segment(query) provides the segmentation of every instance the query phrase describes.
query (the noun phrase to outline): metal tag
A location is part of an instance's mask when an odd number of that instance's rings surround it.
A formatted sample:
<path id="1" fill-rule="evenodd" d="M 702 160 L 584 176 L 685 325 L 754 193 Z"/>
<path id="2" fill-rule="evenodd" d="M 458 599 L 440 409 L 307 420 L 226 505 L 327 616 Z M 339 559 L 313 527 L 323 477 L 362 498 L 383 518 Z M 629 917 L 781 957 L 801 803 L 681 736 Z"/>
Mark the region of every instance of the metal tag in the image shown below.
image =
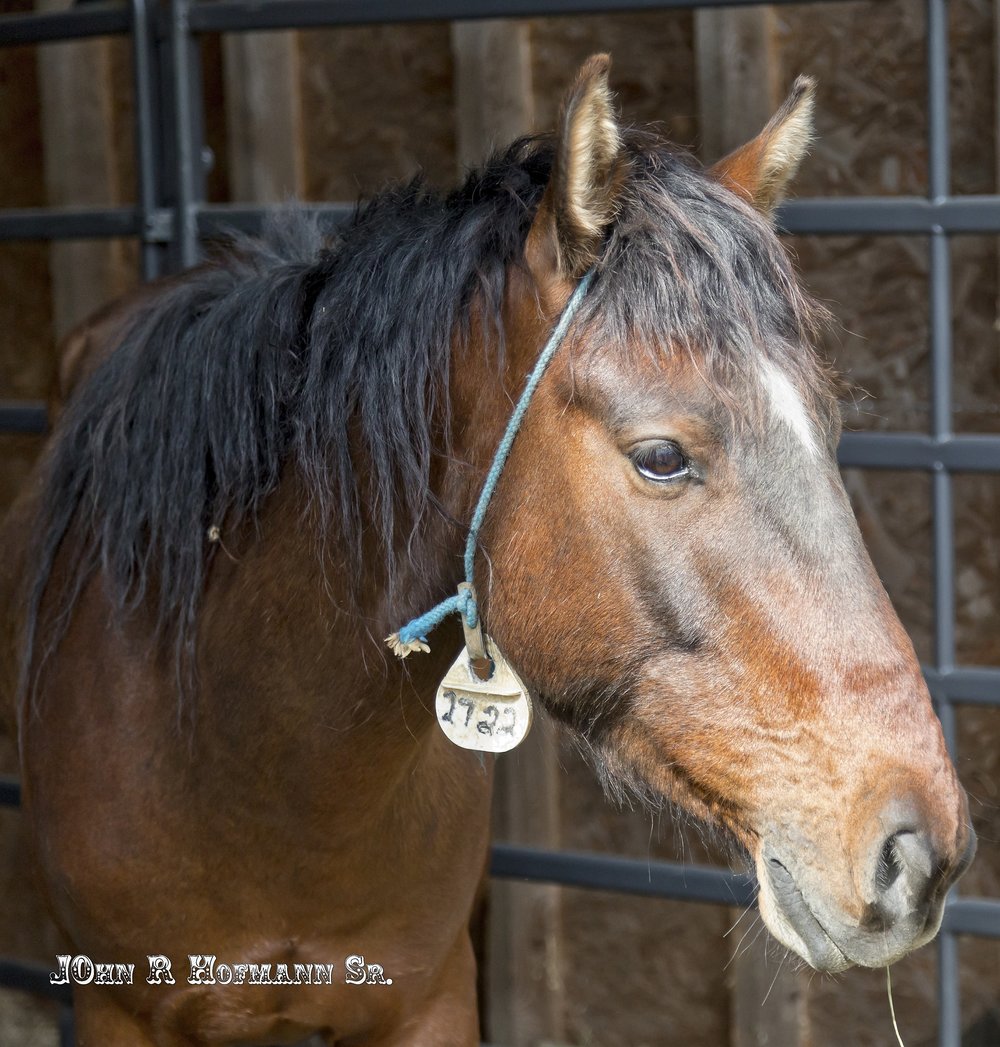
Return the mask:
<path id="1" fill-rule="evenodd" d="M 436 700 L 437 719 L 443 731 L 452 742 L 463 748 L 484 752 L 499 753 L 511 750 L 523 741 L 531 726 L 533 716 L 532 705 L 525 686 L 488 635 L 485 639 L 486 649 L 494 664 L 494 671 L 488 680 L 481 679 L 471 666 L 468 648 L 464 648 L 439 685 Z"/>

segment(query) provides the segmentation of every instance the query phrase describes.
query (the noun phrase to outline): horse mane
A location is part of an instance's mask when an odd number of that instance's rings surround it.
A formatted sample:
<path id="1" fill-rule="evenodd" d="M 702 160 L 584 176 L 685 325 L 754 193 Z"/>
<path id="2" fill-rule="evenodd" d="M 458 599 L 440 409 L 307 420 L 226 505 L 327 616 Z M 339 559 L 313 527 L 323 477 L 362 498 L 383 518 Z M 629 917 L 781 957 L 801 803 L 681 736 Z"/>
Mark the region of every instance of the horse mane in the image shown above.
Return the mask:
<path id="1" fill-rule="evenodd" d="M 450 411 L 448 392 L 452 348 L 467 339 L 473 303 L 491 351 L 503 356 L 501 312 L 510 266 L 523 264 L 523 246 L 552 168 L 553 140 L 544 136 L 518 140 L 446 195 L 430 190 L 420 178 L 385 191 L 360 207 L 346 226 L 329 234 L 302 212 L 286 211 L 269 223 L 260 239 L 234 238 L 223 252 L 144 302 L 117 346 L 68 404 L 48 455 L 29 598 L 22 694 L 34 663 L 56 648 L 86 583 L 99 572 L 118 615 L 149 605 L 161 635 L 173 637 L 179 667 L 192 663 L 197 615 L 212 549 L 208 529 L 253 521 L 289 466 L 299 469 L 317 511 L 308 515 L 338 536 L 346 550 L 360 550 L 362 529 L 378 538 L 390 586 L 402 535 L 413 534 L 431 505 L 431 460 L 447 445 Z M 765 220 L 709 178 L 695 161 L 648 133 L 632 130 L 624 135 L 630 169 L 593 286 L 579 319 L 604 345 L 644 343 L 668 353 L 685 344 L 705 362 L 709 373 L 746 370 L 761 353 L 777 354 L 806 389 L 817 387 L 812 354 L 801 349 L 816 312 L 798 287 L 788 258 Z M 43 638 L 39 631 L 39 611 L 59 555 L 62 591 L 49 597 Z"/>

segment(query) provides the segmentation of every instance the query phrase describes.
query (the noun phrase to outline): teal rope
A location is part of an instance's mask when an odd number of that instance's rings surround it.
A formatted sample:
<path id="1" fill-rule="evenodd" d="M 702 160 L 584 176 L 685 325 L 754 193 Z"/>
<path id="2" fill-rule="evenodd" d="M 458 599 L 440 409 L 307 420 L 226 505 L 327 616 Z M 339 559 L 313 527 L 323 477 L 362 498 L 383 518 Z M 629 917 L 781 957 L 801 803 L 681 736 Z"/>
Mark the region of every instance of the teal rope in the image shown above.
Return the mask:
<path id="1" fill-rule="evenodd" d="M 545 371 L 564 339 L 593 279 L 593 269 L 585 274 L 571 296 L 537 361 L 516 404 L 495 454 L 474 511 L 467 538 L 464 556 L 465 580 L 471 585 L 473 580 L 475 556 L 479 535 L 487 510 L 512 446 L 536 389 Z M 470 593 L 463 592 L 443 601 L 424 614 L 410 621 L 399 630 L 398 638 L 402 645 L 425 640 L 427 634 L 450 614 L 460 613 L 471 629 L 478 624 L 478 608 Z"/>
<path id="2" fill-rule="evenodd" d="M 449 615 L 455 613 L 463 615 L 470 628 L 474 628 L 478 621 L 478 610 L 470 592 L 466 592 L 446 599 L 422 615 L 410 621 L 399 630 L 398 636 L 401 643 L 410 643 L 418 639 L 425 640 L 427 634 Z"/>

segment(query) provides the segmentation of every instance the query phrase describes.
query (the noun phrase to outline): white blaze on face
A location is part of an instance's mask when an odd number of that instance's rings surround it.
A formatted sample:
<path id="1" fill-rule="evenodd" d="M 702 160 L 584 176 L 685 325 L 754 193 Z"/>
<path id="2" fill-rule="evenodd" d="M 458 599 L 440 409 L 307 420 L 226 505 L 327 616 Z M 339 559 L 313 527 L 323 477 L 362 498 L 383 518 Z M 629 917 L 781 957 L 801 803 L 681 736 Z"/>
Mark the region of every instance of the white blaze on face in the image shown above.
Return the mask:
<path id="1" fill-rule="evenodd" d="M 772 361 L 764 361 L 763 366 L 763 381 L 773 412 L 778 419 L 789 427 L 809 454 L 815 458 L 819 455 L 819 447 L 814 427 L 802 398 L 788 377 Z"/>

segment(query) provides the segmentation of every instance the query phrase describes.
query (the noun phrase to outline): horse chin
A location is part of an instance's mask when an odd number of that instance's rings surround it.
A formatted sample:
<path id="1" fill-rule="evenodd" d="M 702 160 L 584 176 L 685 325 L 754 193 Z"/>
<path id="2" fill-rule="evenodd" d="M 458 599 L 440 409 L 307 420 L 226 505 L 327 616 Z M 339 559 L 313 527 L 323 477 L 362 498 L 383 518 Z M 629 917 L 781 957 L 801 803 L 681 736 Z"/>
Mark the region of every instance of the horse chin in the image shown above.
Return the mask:
<path id="1" fill-rule="evenodd" d="M 755 856 L 759 888 L 758 904 L 762 918 L 771 935 L 818 971 L 837 973 L 855 966 L 874 968 L 888 966 L 932 940 L 940 926 L 943 914 L 943 904 L 934 905 L 926 914 L 915 913 L 889 930 L 873 932 L 852 924 L 839 917 L 805 892 L 787 868 L 760 848 Z"/>

